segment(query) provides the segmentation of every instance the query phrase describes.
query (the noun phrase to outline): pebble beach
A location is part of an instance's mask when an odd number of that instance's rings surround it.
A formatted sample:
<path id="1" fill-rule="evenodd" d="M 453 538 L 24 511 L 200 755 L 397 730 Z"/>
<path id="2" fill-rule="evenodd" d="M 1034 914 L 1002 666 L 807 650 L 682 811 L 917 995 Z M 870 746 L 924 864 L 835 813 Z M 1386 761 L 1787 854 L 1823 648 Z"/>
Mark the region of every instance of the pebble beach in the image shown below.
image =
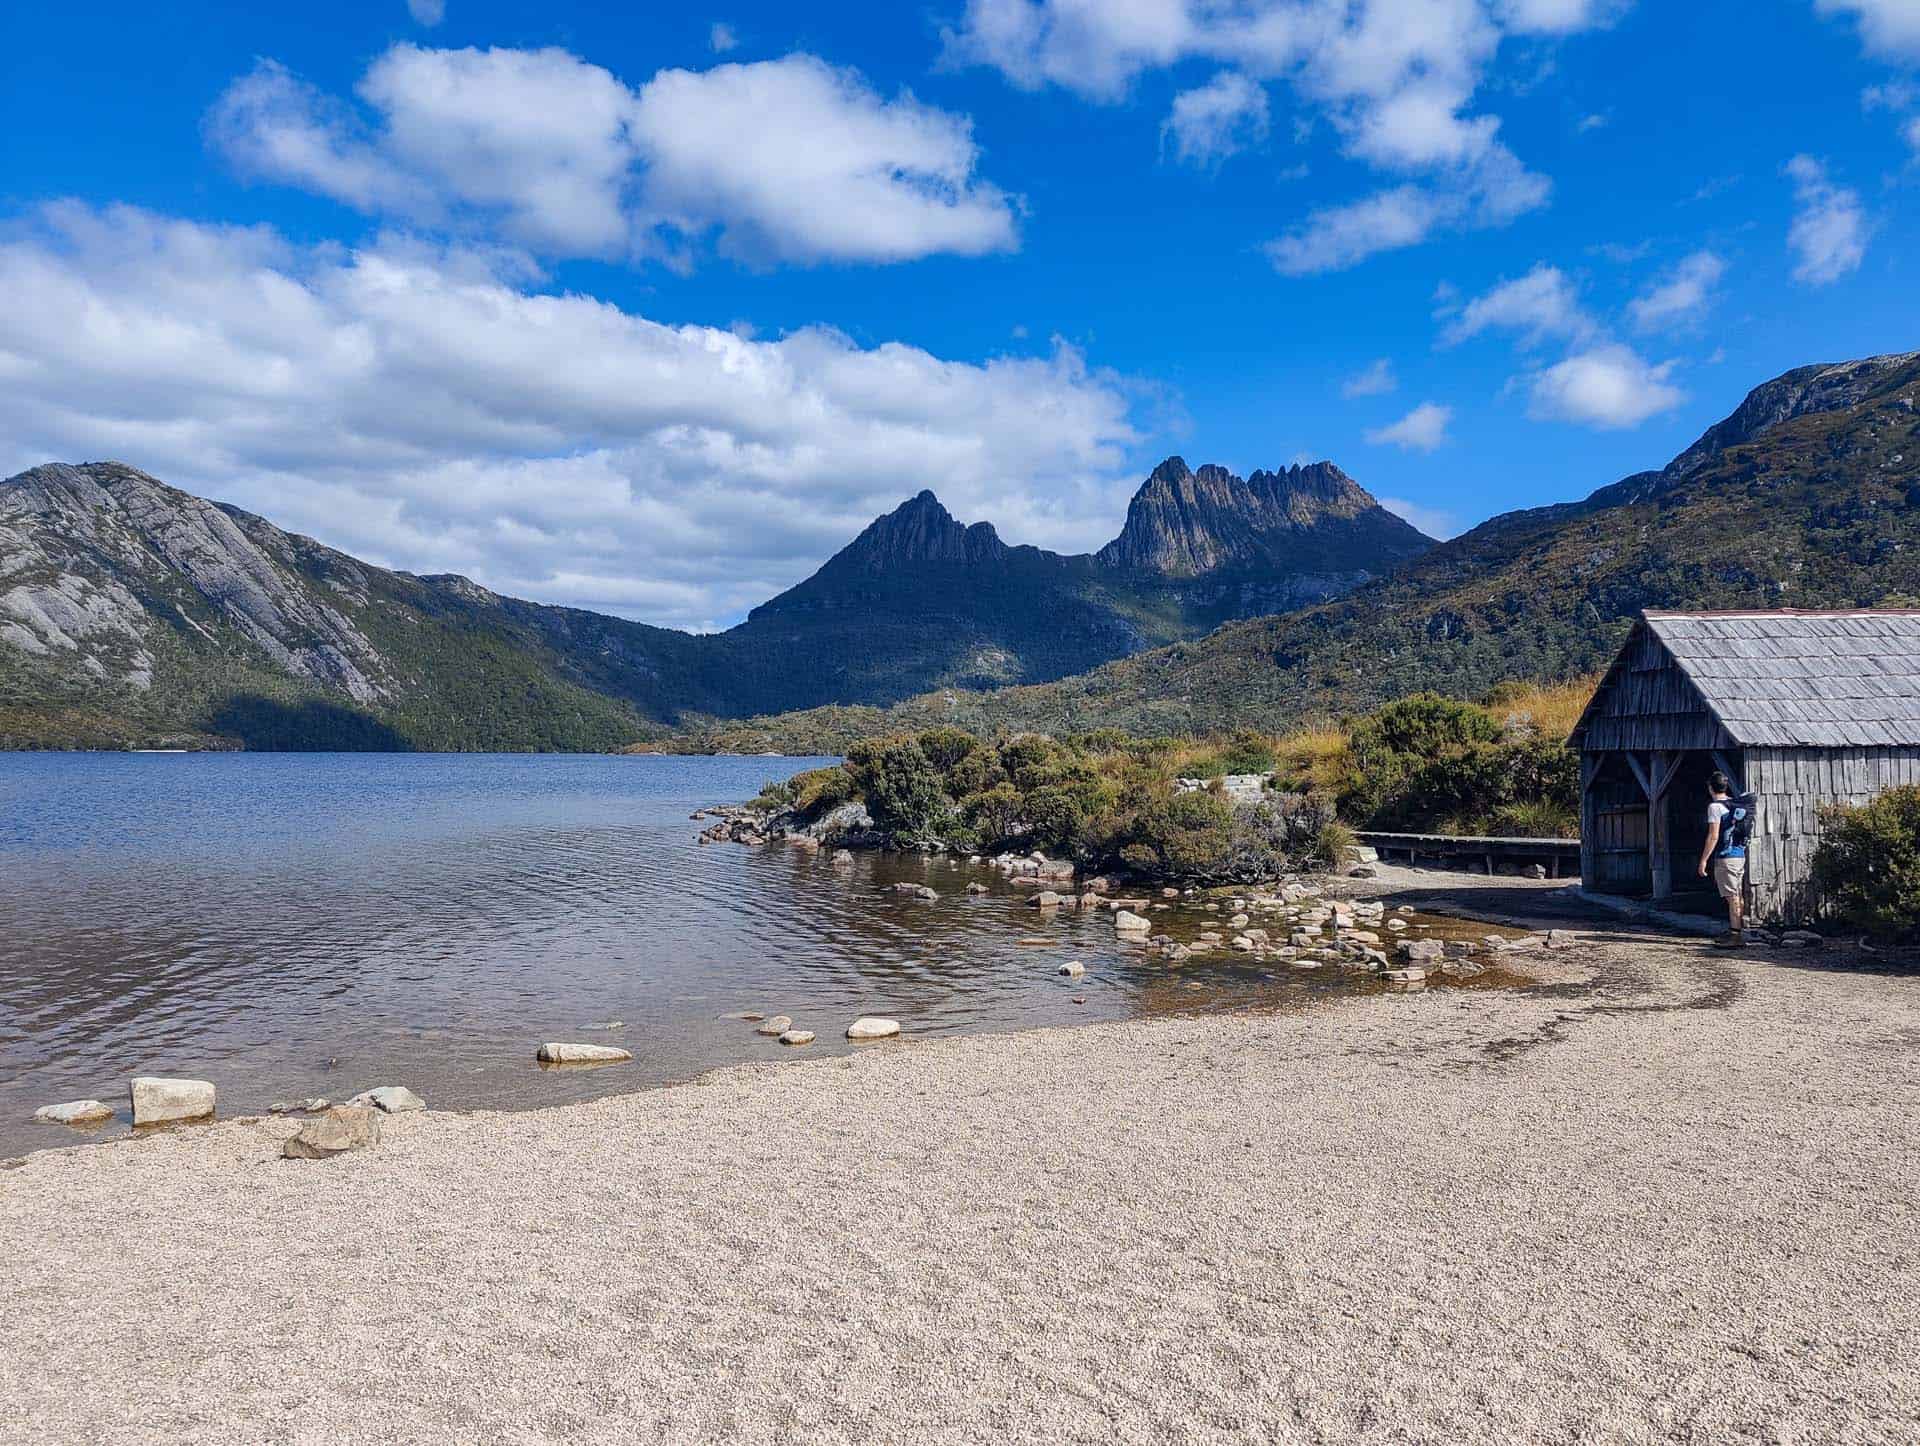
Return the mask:
<path id="1" fill-rule="evenodd" d="M 904 1035 L 840 1056 L 718 1071 L 687 1084 L 539 1111 L 394 1115 L 378 1147 L 319 1162 L 280 1158 L 294 1121 L 242 1118 L 89 1149 L 40 1151 L 0 1172 L 0 1226 L 10 1265 L 0 1289 L 0 1437 L 8 1440 L 505 1441 L 1910 1441 L 1920 1434 L 1920 1131 L 1910 1106 L 1920 1075 L 1920 976 L 1879 959 L 1714 953 L 1699 942 L 1606 930 L 1529 964 L 1538 982 L 1515 991 L 1416 990 L 1266 1014 L 1159 1019 L 920 1042 Z"/>

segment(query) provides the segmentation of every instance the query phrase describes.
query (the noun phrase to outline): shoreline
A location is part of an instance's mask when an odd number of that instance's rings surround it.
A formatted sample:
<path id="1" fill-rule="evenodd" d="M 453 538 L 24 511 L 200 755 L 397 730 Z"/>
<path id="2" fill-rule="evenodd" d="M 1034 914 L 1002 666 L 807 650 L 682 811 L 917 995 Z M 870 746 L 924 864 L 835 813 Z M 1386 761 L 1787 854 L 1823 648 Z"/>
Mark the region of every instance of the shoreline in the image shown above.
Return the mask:
<path id="1" fill-rule="evenodd" d="M 627 1085 L 618 1084 L 621 1064 L 557 1066 L 582 1077 L 607 1071 L 615 1087 L 584 1098 L 437 1106 L 433 1091 L 425 1090 L 429 1112 L 463 1116 L 480 1113 L 517 1114 L 563 1108 L 601 1098 L 615 1098 L 697 1083 L 708 1075 L 734 1068 L 776 1068 L 820 1058 L 841 1059 L 885 1048 L 925 1045 L 952 1038 L 1012 1036 L 1049 1028 L 1076 1029 L 1149 1017 L 1193 1018 L 1310 1012 L 1360 996 L 1379 981 L 1362 970 L 1327 975 L 1340 986 L 1295 996 L 1243 984 L 1247 998 L 1241 1002 L 1205 1005 L 1148 1016 L 1103 1017 L 1096 1013 L 1079 1019 L 1070 1014 L 1045 1022 L 917 1036 L 910 1023 L 899 1038 L 870 1042 L 842 1041 L 834 1031 L 825 1047 L 784 1050 L 767 1058 L 717 1063 Z M 1591 913 L 1538 908 L 1538 900 L 1551 900 L 1551 889 L 1530 888 L 1521 880 L 1499 880 L 1534 895 L 1503 910 L 1476 907 L 1474 896 L 1485 891 L 1468 876 L 1440 875 L 1440 884 L 1421 871 L 1382 865 L 1367 880 L 1320 875 L 1313 880 L 1329 900 L 1403 899 L 1409 895 L 1433 896 L 1421 909 L 1432 915 L 1503 930 L 1535 931 L 1570 922 L 1589 922 Z M 123 1087 L 101 1097 L 115 1110 L 112 1117 L 95 1125 L 30 1124 L 29 1128 L 50 1138 L 0 1157 L 0 1171 L 11 1169 L 32 1156 L 49 1151 L 75 1151 L 144 1143 L 176 1131 L 199 1131 L 230 1123 L 274 1121 L 295 1125 L 316 1116 L 298 1109 L 275 1115 L 261 1106 L 203 1119 L 135 1127 L 128 1121 Z M 1531 953 L 1480 957 L 1492 976 L 1474 984 L 1435 976 L 1431 986 L 1441 989 L 1469 988 L 1475 993 L 1528 987 L 1529 981 L 1540 982 L 1544 956 Z M 1241 956 L 1216 948 L 1185 967 L 1166 966 L 1164 973 L 1196 982 L 1205 978 L 1210 965 L 1232 967 L 1243 962 Z M 403 1066 L 371 1078 L 325 1094 L 337 1105 L 361 1090 L 394 1083 L 413 1088 L 420 1078 Z M 622 1033 L 592 1036 L 596 1042 L 641 1047 L 637 1037 Z M 182 1077 L 210 1077 L 221 1089 L 218 1069 L 199 1074 L 191 1068 L 161 1072 Z M 1073 983 L 1079 989 L 1101 986 L 1104 970 Z M 496 1069 L 521 1068 L 520 1057 L 502 1054 Z M 1180 906 L 1190 927 L 1200 903 L 1190 899 Z M 1235 884 L 1198 891 L 1204 895 L 1254 887 Z M 301 1088 L 281 1089 L 275 1098 L 299 1099 Z M 737 1019 L 732 1013 L 709 1016 L 716 1022 Z M 1219 917 L 1210 915 L 1205 922 L 1218 926 Z M 597 1025 L 573 1033 L 592 1033 Z"/>
<path id="2" fill-rule="evenodd" d="M 1920 1128 L 1903 1102 L 1920 1082 L 1920 972 L 1912 963 L 1711 950 L 1697 942 L 1609 930 L 1533 965 L 1557 977 L 1525 990 L 1370 994 L 1303 1011 L 1146 1019 L 880 1044 L 850 1057 L 726 1065 L 685 1083 L 539 1109 L 395 1116 L 379 1147 L 326 1162 L 273 1159 L 292 1122 L 223 1122 L 113 1149 L 43 1149 L 0 1175 L 0 1233 L 23 1243 L 0 1290 L 0 1394 L 18 1404 L 13 1430 L 55 1438 L 381 1441 L 453 1436 L 675 1440 L 1125 1440 L 1906 1440 L 1920 1428 L 1920 1282 L 1914 1269 Z"/>

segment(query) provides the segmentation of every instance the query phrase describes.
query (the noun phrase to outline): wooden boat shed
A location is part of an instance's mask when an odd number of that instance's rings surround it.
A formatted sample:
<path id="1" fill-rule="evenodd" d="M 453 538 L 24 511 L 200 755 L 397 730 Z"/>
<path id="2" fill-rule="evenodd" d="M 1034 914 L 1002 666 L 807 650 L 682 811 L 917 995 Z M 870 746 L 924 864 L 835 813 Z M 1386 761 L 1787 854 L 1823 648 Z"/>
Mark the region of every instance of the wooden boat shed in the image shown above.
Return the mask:
<path id="1" fill-rule="evenodd" d="M 1644 612 L 1571 735 L 1581 759 L 1581 870 L 1586 889 L 1708 906 L 1712 893 L 1695 869 L 1706 836 L 1707 778 L 1717 769 L 1757 798 L 1755 830 L 1749 849 L 1749 904 L 1756 918 L 1798 922 L 1819 916 L 1810 874 L 1823 804 L 1864 802 L 1891 786 L 1920 783 L 1920 610 Z"/>

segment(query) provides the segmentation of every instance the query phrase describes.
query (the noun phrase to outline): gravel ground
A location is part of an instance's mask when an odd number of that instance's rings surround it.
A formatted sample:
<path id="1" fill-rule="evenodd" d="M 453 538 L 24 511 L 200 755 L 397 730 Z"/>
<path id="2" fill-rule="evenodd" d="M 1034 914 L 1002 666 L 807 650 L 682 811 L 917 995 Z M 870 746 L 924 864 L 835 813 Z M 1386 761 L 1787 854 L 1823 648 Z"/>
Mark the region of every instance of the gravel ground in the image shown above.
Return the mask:
<path id="1" fill-rule="evenodd" d="M 276 1159 L 289 1122 L 239 1120 L 96 1149 L 43 1152 L 0 1174 L 0 1439 L 26 1441 L 656 1441 L 1909 1442 L 1920 1438 L 1919 974 L 1858 957 L 1739 954 L 1612 931 L 1552 960 L 1560 981 L 1521 991 L 1433 990 L 1256 1017 L 1160 1020 L 868 1048 L 856 1057 L 731 1070 L 677 1087 L 532 1113 L 400 1116 L 378 1150 L 323 1163 Z"/>

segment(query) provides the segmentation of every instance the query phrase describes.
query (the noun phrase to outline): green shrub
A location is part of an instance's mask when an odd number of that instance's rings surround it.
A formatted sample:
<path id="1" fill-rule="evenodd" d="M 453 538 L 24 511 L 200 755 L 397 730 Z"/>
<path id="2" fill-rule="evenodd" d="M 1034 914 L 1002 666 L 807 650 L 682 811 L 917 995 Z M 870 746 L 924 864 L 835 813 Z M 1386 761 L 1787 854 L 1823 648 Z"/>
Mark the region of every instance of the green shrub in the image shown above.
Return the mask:
<path id="1" fill-rule="evenodd" d="M 843 765 L 805 771 L 794 776 L 788 783 L 791 806 L 802 815 L 810 819 L 852 800 L 857 792 L 852 770 Z"/>
<path id="2" fill-rule="evenodd" d="M 923 843 L 939 838 L 952 813 L 952 804 L 942 788 L 940 777 L 912 735 L 899 735 L 856 743 L 846 758 L 857 788 L 877 826 L 907 843 Z"/>
<path id="3" fill-rule="evenodd" d="M 995 751 L 984 747 L 977 747 L 956 760 L 945 769 L 945 786 L 948 793 L 955 798 L 960 798 L 989 789 L 1005 781 L 1006 774 Z"/>
<path id="4" fill-rule="evenodd" d="M 1349 851 L 1355 847 L 1357 841 L 1354 831 L 1346 824 L 1336 818 L 1328 821 L 1319 831 L 1306 855 L 1310 862 L 1329 869 L 1338 869 L 1346 863 Z"/>
<path id="5" fill-rule="evenodd" d="M 762 788 L 754 801 L 755 805 L 770 811 L 780 811 L 792 806 L 794 794 L 793 780 L 782 781 L 770 780 L 763 784 Z"/>
<path id="6" fill-rule="evenodd" d="M 935 769 L 944 774 L 951 772 L 962 760 L 981 750 L 982 745 L 973 734 L 955 727 L 940 727 L 917 734 L 917 742 L 924 756 Z"/>
<path id="7" fill-rule="evenodd" d="M 1232 811 L 1221 798 L 1209 792 L 1187 792 L 1150 800 L 1134 816 L 1123 846 L 1149 849 L 1157 863 L 1157 871 L 1178 877 L 1213 877 L 1224 868 L 1232 847 Z"/>
<path id="8" fill-rule="evenodd" d="M 1907 937 L 1920 930 L 1920 786 L 1892 788 L 1863 806 L 1834 805 L 1820 811 L 1822 838 L 1813 858 L 1813 879 L 1828 909 L 1845 923 L 1883 937 Z"/>
<path id="9" fill-rule="evenodd" d="M 963 821 L 974 830 L 983 845 L 992 845 L 1016 836 L 1025 830 L 1022 795 L 1004 780 L 987 789 L 969 794 L 960 801 L 958 812 Z"/>
<path id="10" fill-rule="evenodd" d="M 1019 734 L 1001 744 L 998 751 L 1000 764 L 1015 787 L 1024 792 L 1049 781 L 1066 758 L 1066 750 L 1045 734 Z"/>

